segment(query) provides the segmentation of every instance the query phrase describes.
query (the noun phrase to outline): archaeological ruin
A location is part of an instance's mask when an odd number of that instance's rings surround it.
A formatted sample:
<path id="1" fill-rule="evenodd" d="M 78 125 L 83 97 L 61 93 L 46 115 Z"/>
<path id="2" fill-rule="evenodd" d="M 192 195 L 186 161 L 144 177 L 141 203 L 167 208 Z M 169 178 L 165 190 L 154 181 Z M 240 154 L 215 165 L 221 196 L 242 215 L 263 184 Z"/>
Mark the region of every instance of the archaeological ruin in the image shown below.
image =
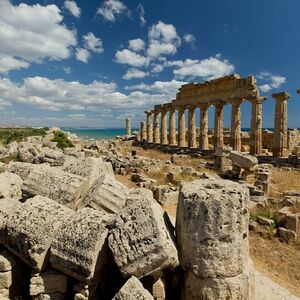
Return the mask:
<path id="1" fill-rule="evenodd" d="M 251 76 L 244 78 L 236 74 L 231 75 L 201 83 L 192 83 L 186 84 L 180 87 L 175 99 L 170 102 L 154 106 L 153 110 L 145 111 L 147 122 L 142 121 L 140 125 L 139 139 L 143 142 L 149 144 L 172 147 L 179 147 L 185 149 L 196 149 L 203 151 L 231 146 L 233 150 L 242 151 L 245 147 L 250 154 L 258 156 L 265 154 L 272 153 L 274 157 L 285 157 L 292 153 L 293 149 L 298 146 L 293 140 L 299 140 L 300 134 L 297 130 L 288 130 L 287 125 L 287 101 L 290 97 L 290 94 L 283 92 L 271 94 L 275 101 L 274 132 L 268 131 L 263 131 L 262 122 L 262 107 L 263 103 L 267 98 L 260 95 L 255 78 Z M 251 126 L 249 134 L 242 134 L 241 125 L 241 105 L 247 101 L 251 103 L 252 108 L 251 117 Z M 226 132 L 223 127 L 224 105 L 231 105 L 231 126 L 230 131 Z M 214 128 L 211 135 L 208 126 L 208 110 L 210 106 L 214 106 Z M 196 108 L 200 108 L 200 120 L 199 129 L 196 127 Z M 186 130 L 186 121 L 185 119 L 186 111 L 188 116 L 188 127 Z M 179 121 L 176 127 L 176 119 Z M 177 126 L 178 132 L 175 131 Z"/>

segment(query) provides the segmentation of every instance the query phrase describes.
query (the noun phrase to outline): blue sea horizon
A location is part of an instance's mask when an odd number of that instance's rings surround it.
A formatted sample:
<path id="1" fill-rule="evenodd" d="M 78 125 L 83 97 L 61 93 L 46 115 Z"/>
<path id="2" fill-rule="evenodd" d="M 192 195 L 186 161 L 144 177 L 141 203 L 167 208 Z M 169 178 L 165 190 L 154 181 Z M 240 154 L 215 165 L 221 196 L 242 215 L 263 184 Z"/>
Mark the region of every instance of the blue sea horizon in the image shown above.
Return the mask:
<path id="1" fill-rule="evenodd" d="M 117 136 L 121 136 L 126 134 L 126 132 L 124 128 L 100 128 L 92 127 L 94 128 L 88 127 L 62 127 L 61 129 L 70 133 L 75 134 L 79 137 L 85 139 L 93 140 L 98 139 L 111 139 L 116 137 Z M 246 132 L 250 131 L 250 128 L 242 128 L 242 131 Z M 132 132 L 137 131 L 140 129 L 134 128 L 133 127 Z M 263 128 L 269 130 L 273 131 L 273 128 Z"/>

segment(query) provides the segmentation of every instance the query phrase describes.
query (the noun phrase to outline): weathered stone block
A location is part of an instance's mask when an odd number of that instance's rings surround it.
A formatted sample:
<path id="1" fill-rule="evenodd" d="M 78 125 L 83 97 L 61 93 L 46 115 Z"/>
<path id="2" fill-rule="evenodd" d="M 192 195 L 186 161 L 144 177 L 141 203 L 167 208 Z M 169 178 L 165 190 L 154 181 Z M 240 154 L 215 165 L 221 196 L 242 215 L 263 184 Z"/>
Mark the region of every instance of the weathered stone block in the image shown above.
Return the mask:
<path id="1" fill-rule="evenodd" d="M 9 198 L 18 200 L 22 198 L 21 185 L 22 187 L 23 181 L 18 175 L 12 173 L 4 172 L 5 173 L 0 173 L 0 198 Z"/>
<path id="2" fill-rule="evenodd" d="M 32 296 L 36 296 L 40 294 L 65 293 L 67 290 L 67 275 L 63 274 L 58 271 L 51 269 L 50 269 L 41 273 L 37 273 L 33 276 L 31 277 L 30 282 L 30 295 Z"/>
<path id="3" fill-rule="evenodd" d="M 297 233 L 292 230 L 287 229 L 282 227 L 279 227 L 277 233 L 278 231 L 279 238 L 283 241 L 288 243 L 291 242 L 295 242 L 297 239 Z"/>
<path id="4" fill-rule="evenodd" d="M 54 268 L 81 281 L 88 282 L 92 281 L 95 278 L 100 279 L 99 273 L 104 272 L 103 268 L 108 261 L 108 254 L 107 239 L 108 231 L 106 228 L 106 223 L 109 219 L 107 214 L 88 208 L 84 208 L 75 212 L 71 217 L 66 220 L 57 233 L 51 245 L 50 258 L 51 263 Z"/>
<path id="5" fill-rule="evenodd" d="M 176 266 L 178 263 L 177 250 L 174 243 L 174 239 L 168 217 L 159 204 L 153 199 L 146 198 L 135 202 L 121 211 L 117 218 L 113 228 L 110 232 L 109 239 L 109 246 L 113 254 L 115 260 L 122 274 L 126 277 L 133 275 L 137 277 L 141 277 L 162 269 L 167 267 Z"/>
<path id="6" fill-rule="evenodd" d="M 14 268 L 15 268 L 18 263 L 19 265 L 19 262 L 17 258 L 8 251 L 6 250 L 2 250 L 4 251 L 0 252 L 0 272 L 5 272 L 10 271 Z"/>
<path id="7" fill-rule="evenodd" d="M 36 271 L 41 271 L 45 266 L 47 262 L 47 255 L 53 238 L 57 235 L 57 231 L 62 222 L 73 213 L 71 210 L 50 199 L 41 196 L 37 196 L 28 200 L 20 206 L 18 206 L 14 213 L 9 215 L 6 224 L 6 229 L 7 231 L 3 243 L 10 251 L 19 257 Z"/>
<path id="8" fill-rule="evenodd" d="M 180 192 L 177 210 L 176 228 L 179 254 L 180 263 L 183 268 L 203 278 L 208 277 L 235 276 L 241 273 L 243 269 L 243 265 L 247 257 L 244 252 L 244 240 L 248 235 L 249 213 L 249 191 L 247 187 L 230 181 L 215 179 L 217 180 L 198 180 L 184 184 Z"/>
<path id="9" fill-rule="evenodd" d="M 42 168 L 37 168 L 33 169 L 23 183 L 22 190 L 25 195 L 30 196 L 40 195 L 54 200 L 61 204 L 73 209 L 77 208 L 80 203 L 82 194 L 87 190 L 88 186 L 88 180 L 82 177 L 66 172 L 54 167 L 45 166 Z"/>
<path id="10" fill-rule="evenodd" d="M 120 290 L 113 298 L 112 300 L 127 300 L 131 299 L 146 300 L 154 300 L 153 296 L 145 289 L 141 283 L 136 277 L 132 276 L 131 278 L 127 280 L 127 281 Z"/>
<path id="11" fill-rule="evenodd" d="M 236 151 L 231 151 L 229 156 L 231 160 L 233 165 L 244 169 L 249 170 L 253 169 L 258 163 L 258 161 L 256 157 L 255 156 L 242 154 L 240 152 Z"/>
<path id="12" fill-rule="evenodd" d="M 3 243 L 4 240 L 6 235 L 6 223 L 8 218 L 18 207 L 22 205 L 18 200 L 12 199 L 2 198 L 4 199 L 0 199 L 0 243 Z"/>
<path id="13" fill-rule="evenodd" d="M 85 196 L 82 202 L 81 206 L 85 206 L 87 205 L 97 210 L 101 210 L 110 213 L 116 213 L 120 211 L 124 207 L 126 203 L 127 196 L 129 192 L 127 187 L 110 176 L 106 174 L 102 174 L 94 183 L 91 187 L 88 192 Z"/>

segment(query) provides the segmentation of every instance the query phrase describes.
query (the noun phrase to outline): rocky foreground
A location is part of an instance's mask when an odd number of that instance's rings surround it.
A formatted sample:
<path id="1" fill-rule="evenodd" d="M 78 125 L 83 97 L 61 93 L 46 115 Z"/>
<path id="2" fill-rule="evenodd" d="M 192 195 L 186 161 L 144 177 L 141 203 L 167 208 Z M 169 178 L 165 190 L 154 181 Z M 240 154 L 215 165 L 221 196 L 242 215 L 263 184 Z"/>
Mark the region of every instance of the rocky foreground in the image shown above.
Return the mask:
<path id="1" fill-rule="evenodd" d="M 136 157 L 124 157 L 117 152 L 127 142 L 117 141 L 87 142 L 77 141 L 72 148 L 58 149 L 50 136 L 43 137 L 30 137 L 19 143 L 14 142 L 0 149 L 0 158 L 7 163 L 0 163 L 0 299 L 74 299 L 78 300 L 93 299 L 255 299 L 255 282 L 253 266 L 249 257 L 248 233 L 250 200 L 249 188 L 245 185 L 196 172 L 193 176 L 198 179 L 189 183 L 183 183 L 180 187 L 159 187 L 153 192 L 148 189 L 156 183 L 138 172 L 138 163 L 151 168 L 160 162 L 150 159 Z M 115 179 L 114 173 L 126 173 L 130 169 L 133 178 L 142 187 L 130 189 Z M 176 221 L 160 206 L 167 201 L 178 201 Z"/>

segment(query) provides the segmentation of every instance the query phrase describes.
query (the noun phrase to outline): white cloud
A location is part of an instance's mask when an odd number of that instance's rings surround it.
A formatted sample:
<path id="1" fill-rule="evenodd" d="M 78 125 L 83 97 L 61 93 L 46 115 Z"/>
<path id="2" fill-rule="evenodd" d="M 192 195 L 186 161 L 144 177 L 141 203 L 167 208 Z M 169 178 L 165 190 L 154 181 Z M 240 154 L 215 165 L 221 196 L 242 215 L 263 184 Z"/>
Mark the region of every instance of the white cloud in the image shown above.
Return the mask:
<path id="1" fill-rule="evenodd" d="M 29 67 L 29 63 L 22 60 L 17 59 L 9 55 L 5 55 L 0 53 L 0 73 L 4 73 L 4 74 L 10 71 L 11 70 L 18 70 L 22 68 L 27 68 Z"/>
<path id="2" fill-rule="evenodd" d="M 128 94 L 119 92 L 115 83 L 106 83 L 99 81 L 94 81 L 88 84 L 83 84 L 76 81 L 65 81 L 62 79 L 51 80 L 44 77 L 32 77 L 24 79 L 22 83 L 13 82 L 7 78 L 0 78 L 0 100 L 1 106 L 8 105 L 12 103 L 19 103 L 28 106 L 49 111 L 73 110 L 76 115 L 80 111 L 97 111 L 108 113 L 111 111 L 115 116 L 121 113 L 139 113 L 145 109 L 150 109 L 155 105 L 166 101 L 170 101 L 170 97 L 162 93 L 149 93 L 141 91 L 133 90 Z M 74 113 L 68 111 L 65 115 Z"/>
<path id="3" fill-rule="evenodd" d="M 85 48 L 92 51 L 96 53 L 101 53 L 104 51 L 103 47 L 102 40 L 94 35 L 92 32 L 87 33 L 89 34 L 83 36 L 84 44 Z"/>
<path id="4" fill-rule="evenodd" d="M 163 71 L 164 67 L 164 65 L 158 64 L 153 64 L 153 67 L 151 71 L 153 73 L 159 73 Z"/>
<path id="5" fill-rule="evenodd" d="M 84 119 L 86 116 L 85 114 L 70 114 L 66 115 L 66 117 L 71 119 L 78 120 Z"/>
<path id="6" fill-rule="evenodd" d="M 162 55 L 166 55 L 175 54 L 177 50 L 181 43 L 181 38 L 177 35 L 176 28 L 171 24 L 167 24 L 161 21 L 157 22 L 159 23 L 153 25 L 150 29 L 148 34 L 149 40 L 149 46 L 147 52 L 149 56 L 154 58 Z"/>
<path id="7" fill-rule="evenodd" d="M 198 77 L 206 79 L 211 79 L 224 76 L 234 72 L 234 65 L 230 64 L 228 60 L 221 60 L 215 57 L 211 57 L 206 59 L 200 60 L 196 60 L 186 59 L 181 66 L 173 71 L 174 75 L 178 78 L 182 78 L 189 77 L 193 78 Z"/>
<path id="8" fill-rule="evenodd" d="M 77 48 L 76 51 L 76 59 L 84 63 L 88 63 L 88 58 L 89 60 L 90 55 L 89 51 L 83 48 Z"/>
<path id="9" fill-rule="evenodd" d="M 190 34 L 185 34 L 183 37 L 184 41 L 187 43 L 191 43 L 195 42 L 196 39 L 195 39 L 194 35 Z"/>
<path id="10" fill-rule="evenodd" d="M 145 91 L 153 93 L 158 93 L 167 95 L 170 97 L 168 101 L 176 97 L 176 93 L 181 86 L 187 82 L 174 80 L 170 81 L 156 81 L 152 84 L 148 84 L 142 83 L 137 85 L 125 86 L 126 91 L 127 90 L 136 90 Z"/>
<path id="11" fill-rule="evenodd" d="M 257 74 L 257 78 L 265 82 L 267 82 L 259 86 L 259 89 L 262 91 L 267 93 L 268 92 L 273 89 L 279 88 L 280 86 L 286 82 L 286 77 L 278 75 L 274 75 L 269 72 L 260 72 L 258 76 Z"/>
<path id="12" fill-rule="evenodd" d="M 116 17 L 121 15 L 127 13 L 128 11 L 127 7 L 120 1 L 118 0 L 107 0 L 98 8 L 97 13 L 97 14 L 101 15 L 105 20 L 110 22 L 114 22 L 116 21 Z"/>
<path id="13" fill-rule="evenodd" d="M 137 8 L 138 15 L 139 15 L 140 23 L 143 27 L 147 22 L 145 18 L 145 11 L 143 5 L 139 4 Z"/>
<path id="14" fill-rule="evenodd" d="M 132 79 L 133 78 L 143 78 L 149 75 L 149 73 L 135 68 L 132 68 L 128 69 L 126 73 L 123 77 L 123 79 L 128 80 Z"/>
<path id="15" fill-rule="evenodd" d="M 116 62 L 120 63 L 121 64 L 125 64 L 136 67 L 140 67 L 148 65 L 149 61 L 149 59 L 144 56 L 143 56 L 132 51 L 127 49 L 123 49 L 125 50 L 121 50 L 117 51 L 115 56 L 116 58 Z"/>
<path id="16" fill-rule="evenodd" d="M 143 50 L 144 50 L 145 46 L 145 42 L 141 39 L 139 38 L 137 39 L 129 40 L 129 49 L 130 49 L 136 52 Z"/>
<path id="17" fill-rule="evenodd" d="M 37 4 L 31 6 L 24 3 L 14 6 L 7 0 L 0 0 L 0 53 L 2 57 L 6 56 L 10 63 L 2 61 L 0 66 L 5 72 L 22 67 L 28 67 L 28 63 L 34 62 L 39 63 L 48 58 L 56 60 L 66 59 L 71 56 L 71 48 L 77 44 L 75 32 L 70 30 L 62 23 L 63 17 L 59 9 L 55 4 L 44 6 Z"/>
<path id="18" fill-rule="evenodd" d="M 81 10 L 77 5 L 75 1 L 71 0 L 66 0 L 64 3 L 64 7 L 75 17 L 80 17 L 81 11 Z"/>

